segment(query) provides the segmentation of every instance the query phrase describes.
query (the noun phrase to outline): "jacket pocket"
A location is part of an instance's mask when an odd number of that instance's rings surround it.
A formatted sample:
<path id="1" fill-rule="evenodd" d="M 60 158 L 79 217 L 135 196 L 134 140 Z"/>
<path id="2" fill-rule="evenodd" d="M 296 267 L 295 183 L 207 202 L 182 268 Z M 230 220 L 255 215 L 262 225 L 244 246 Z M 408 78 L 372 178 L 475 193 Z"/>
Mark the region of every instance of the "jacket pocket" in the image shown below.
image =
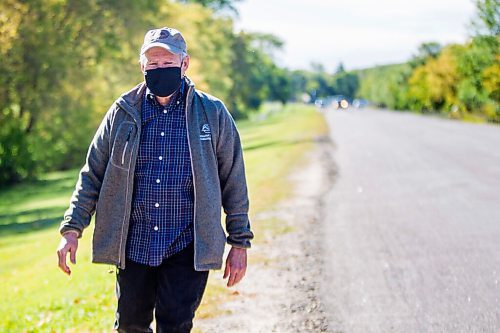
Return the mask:
<path id="1" fill-rule="evenodd" d="M 111 162 L 114 166 L 125 169 L 129 169 L 131 161 L 132 154 L 132 150 L 136 136 L 136 128 L 134 122 L 123 122 L 119 127 L 116 135 L 114 139 L 113 144 L 111 156 Z"/>

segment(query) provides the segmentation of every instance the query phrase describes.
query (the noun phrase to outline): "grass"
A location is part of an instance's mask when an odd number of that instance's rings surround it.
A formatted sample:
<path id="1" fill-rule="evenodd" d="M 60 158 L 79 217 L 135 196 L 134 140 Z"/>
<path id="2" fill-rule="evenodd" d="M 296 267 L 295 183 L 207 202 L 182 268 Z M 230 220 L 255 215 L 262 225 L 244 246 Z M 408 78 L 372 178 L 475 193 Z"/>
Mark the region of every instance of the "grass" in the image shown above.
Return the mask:
<path id="1" fill-rule="evenodd" d="M 0 305 L 0 332 L 110 332 L 114 321 L 115 299 L 115 267 L 90 264 L 92 230 L 87 230 L 79 243 L 77 266 L 73 268 L 71 277 L 67 277 L 58 269 L 55 250 L 60 239 L 57 229 L 74 187 L 79 170 L 75 169 L 69 171 L 49 173 L 36 182 L 20 184 L 0 191 L 0 284 L 2 301 Z M 271 112 L 252 120 L 239 122 L 238 127 L 242 137 L 251 204 L 251 215 L 267 210 L 290 194 L 291 185 L 286 176 L 303 161 L 304 153 L 311 148 L 315 137 L 326 132 L 326 124 L 314 108 L 300 105 L 290 105 L 285 108 L 273 106 Z M 218 306 L 233 295 L 233 290 L 225 288 L 221 270 L 210 273 L 209 285 L 197 315 L 201 319 L 229 312 Z M 257 243 L 269 236 L 291 231 L 276 219 L 252 223 Z"/>

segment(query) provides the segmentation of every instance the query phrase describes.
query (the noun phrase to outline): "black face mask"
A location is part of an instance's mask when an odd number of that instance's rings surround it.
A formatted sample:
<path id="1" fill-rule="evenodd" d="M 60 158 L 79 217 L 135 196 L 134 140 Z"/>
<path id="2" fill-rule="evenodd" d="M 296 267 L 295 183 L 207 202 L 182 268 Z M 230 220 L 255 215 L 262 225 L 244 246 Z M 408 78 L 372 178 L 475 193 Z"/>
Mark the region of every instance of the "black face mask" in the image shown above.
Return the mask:
<path id="1" fill-rule="evenodd" d="M 166 97 L 171 95 L 180 87 L 181 83 L 181 67 L 168 67 L 166 68 L 158 68 L 154 69 L 146 70 L 145 77 L 146 84 L 150 91 L 155 95 L 161 97 Z"/>

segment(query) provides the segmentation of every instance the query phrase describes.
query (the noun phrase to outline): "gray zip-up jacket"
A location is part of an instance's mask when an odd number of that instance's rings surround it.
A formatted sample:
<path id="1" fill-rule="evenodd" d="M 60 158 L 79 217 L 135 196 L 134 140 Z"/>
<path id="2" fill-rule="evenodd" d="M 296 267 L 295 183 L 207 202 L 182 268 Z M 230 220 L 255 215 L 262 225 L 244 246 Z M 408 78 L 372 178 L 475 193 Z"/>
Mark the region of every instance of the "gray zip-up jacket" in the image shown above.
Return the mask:
<path id="1" fill-rule="evenodd" d="M 225 243 L 242 248 L 249 248 L 253 235 L 248 217 L 249 204 L 241 142 L 233 119 L 223 103 L 218 99 L 195 89 L 193 83 L 186 77 L 188 85 L 186 105 L 186 121 L 194 184 L 194 235 L 195 253 L 194 268 L 199 271 L 221 268 Z M 144 81 L 116 100 L 107 112 L 96 133 L 88 150 L 85 164 L 80 171 L 77 183 L 59 230 L 61 234 L 69 230 L 77 230 L 79 239 L 95 211 L 95 225 L 92 243 L 92 262 L 112 264 L 125 269 L 125 248 L 129 226 L 134 180 L 134 172 L 141 134 L 141 100 L 146 87 Z M 221 220 L 221 206 L 226 214 L 225 226 L 227 236 L 222 227 Z"/>

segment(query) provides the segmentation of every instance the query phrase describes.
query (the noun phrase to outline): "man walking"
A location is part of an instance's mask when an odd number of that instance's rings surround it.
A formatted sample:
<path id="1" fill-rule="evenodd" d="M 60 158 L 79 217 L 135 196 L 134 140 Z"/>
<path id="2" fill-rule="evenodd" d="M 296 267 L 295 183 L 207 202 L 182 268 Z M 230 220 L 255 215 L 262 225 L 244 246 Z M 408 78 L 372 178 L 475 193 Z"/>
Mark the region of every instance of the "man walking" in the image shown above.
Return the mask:
<path id="1" fill-rule="evenodd" d="M 194 84 L 185 74 L 189 66 L 189 57 L 185 40 L 179 31 L 168 27 L 147 31 L 140 53 L 141 70 L 146 80 L 116 100 L 106 114 L 91 143 L 74 192 L 60 228 L 62 238 L 57 251 L 60 268 L 69 275 L 71 271 L 66 262 L 68 252 L 71 262 L 75 265 L 78 241 L 95 211 L 92 262 L 117 265 L 116 295 L 118 299 L 115 327 L 119 332 L 152 332 L 151 325 L 154 309 L 158 332 L 190 332 L 195 312 L 199 305 L 205 289 L 209 270 L 221 268 L 225 243 L 229 243 L 232 247 L 226 259 L 224 278 L 228 278 L 229 287 L 239 282 L 245 274 L 247 262 L 247 249 L 253 236 L 248 217 L 248 198 L 241 144 L 234 121 L 222 102 L 216 98 L 195 89 Z M 221 224 L 221 206 L 226 214 L 225 228 L 227 236 Z"/>

